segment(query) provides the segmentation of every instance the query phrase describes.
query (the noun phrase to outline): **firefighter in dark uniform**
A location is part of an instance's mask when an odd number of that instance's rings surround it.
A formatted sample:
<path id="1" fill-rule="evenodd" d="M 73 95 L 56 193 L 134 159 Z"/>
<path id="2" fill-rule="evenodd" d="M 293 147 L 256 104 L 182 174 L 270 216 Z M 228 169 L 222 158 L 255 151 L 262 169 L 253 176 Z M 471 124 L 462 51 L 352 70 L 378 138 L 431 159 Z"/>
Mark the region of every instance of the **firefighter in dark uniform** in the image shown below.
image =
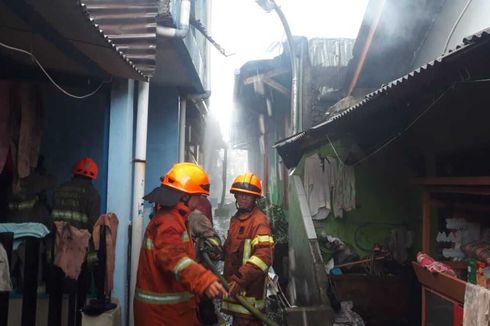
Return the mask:
<path id="1" fill-rule="evenodd" d="M 100 214 L 100 195 L 91 182 L 97 178 L 98 168 L 93 159 L 87 157 L 78 161 L 73 168 L 73 175 L 72 179 L 64 183 L 55 190 L 53 198 L 53 208 L 51 216 L 53 221 L 64 221 L 79 229 L 86 229 L 91 233 L 94 225 Z M 84 307 L 88 291 L 90 287 L 91 273 L 93 266 L 96 262 L 97 256 L 93 248 L 92 242 L 90 242 L 87 258 L 82 267 L 77 283 L 77 301 L 76 305 L 77 317 L 76 324 L 80 326 L 81 320 L 80 310 Z M 59 286 L 59 277 L 64 275 L 61 269 L 54 267 L 54 278 L 53 283 L 55 292 L 60 291 Z M 59 312 L 53 312 L 52 309 L 56 310 L 57 300 L 54 299 L 53 308 L 50 301 L 50 320 L 53 321 L 52 316 L 59 316 Z M 51 324 L 58 324 L 57 320 Z"/>

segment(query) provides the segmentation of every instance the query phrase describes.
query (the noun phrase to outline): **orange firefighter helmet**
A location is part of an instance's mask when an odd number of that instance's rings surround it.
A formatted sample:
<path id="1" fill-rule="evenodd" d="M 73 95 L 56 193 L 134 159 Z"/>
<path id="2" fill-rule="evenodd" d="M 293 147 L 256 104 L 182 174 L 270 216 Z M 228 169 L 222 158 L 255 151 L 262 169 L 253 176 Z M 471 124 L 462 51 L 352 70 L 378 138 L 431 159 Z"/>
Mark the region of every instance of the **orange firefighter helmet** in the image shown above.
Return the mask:
<path id="1" fill-rule="evenodd" d="M 200 194 L 209 195 L 209 191 L 210 185 L 208 176 L 204 169 L 193 163 L 186 162 L 182 163 L 177 163 L 163 176 L 161 184 L 188 194 Z"/>
<path id="2" fill-rule="evenodd" d="M 254 195 L 260 197 L 262 194 L 262 186 L 260 178 L 256 175 L 252 173 L 246 173 L 236 177 L 231 187 L 230 192 L 234 194 L 239 193 L 249 194 Z"/>
<path id="3" fill-rule="evenodd" d="M 73 166 L 72 173 L 76 175 L 86 176 L 87 177 L 94 180 L 97 178 L 98 172 L 98 167 L 94 160 L 90 157 L 86 157 L 81 159 Z"/>

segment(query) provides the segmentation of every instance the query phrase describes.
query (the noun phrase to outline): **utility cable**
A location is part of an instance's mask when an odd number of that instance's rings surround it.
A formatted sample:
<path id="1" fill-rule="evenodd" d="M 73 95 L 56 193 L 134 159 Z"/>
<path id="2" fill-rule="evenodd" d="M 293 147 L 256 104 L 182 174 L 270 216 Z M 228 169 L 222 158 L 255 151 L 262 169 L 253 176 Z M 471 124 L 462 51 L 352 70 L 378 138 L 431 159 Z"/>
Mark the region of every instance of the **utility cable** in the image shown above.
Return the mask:
<path id="1" fill-rule="evenodd" d="M 16 47 L 10 46 L 4 43 L 0 42 L 0 46 L 1 46 L 10 50 L 19 52 L 25 54 L 29 55 L 47 77 L 53 85 L 57 88 L 63 93 L 68 96 L 77 99 L 84 99 L 93 95 L 97 93 L 101 89 L 103 85 L 112 81 L 112 77 L 110 81 L 102 81 L 98 87 L 95 90 L 83 95 L 78 95 L 68 92 L 53 79 L 35 56 L 35 55 L 25 50 Z"/>
<path id="2" fill-rule="evenodd" d="M 470 84 L 485 83 L 490 82 L 490 78 L 486 78 L 482 79 L 470 80 L 458 81 L 453 83 L 445 90 L 423 111 L 406 127 L 395 135 L 386 141 L 378 148 L 359 160 L 353 164 L 345 165 L 354 167 L 362 163 L 370 158 L 388 146 L 393 142 L 399 138 L 406 132 L 420 119 L 430 110 L 451 90 L 458 84 Z M 338 159 L 340 159 L 335 148 L 328 135 L 327 134 L 327 138 Z"/>
<path id="3" fill-rule="evenodd" d="M 345 165 L 343 161 L 339 156 L 338 152 L 337 151 L 329 137 L 327 133 L 327 138 L 331 147 L 333 150 L 339 162 L 343 165 Z"/>
<path id="4" fill-rule="evenodd" d="M 465 6 L 458 17 L 449 34 L 444 48 L 443 53 L 446 53 L 447 50 L 451 39 L 456 29 L 465 13 L 472 1 L 473 0 L 468 0 Z"/>
<path id="5" fill-rule="evenodd" d="M 419 120 L 437 104 L 449 91 L 453 89 L 455 84 L 452 84 L 435 99 L 431 103 L 427 108 L 423 111 L 407 126 L 401 131 L 383 143 L 381 146 L 353 164 L 354 167 L 362 163 L 381 151 L 392 143 L 399 138 L 405 133 Z"/>

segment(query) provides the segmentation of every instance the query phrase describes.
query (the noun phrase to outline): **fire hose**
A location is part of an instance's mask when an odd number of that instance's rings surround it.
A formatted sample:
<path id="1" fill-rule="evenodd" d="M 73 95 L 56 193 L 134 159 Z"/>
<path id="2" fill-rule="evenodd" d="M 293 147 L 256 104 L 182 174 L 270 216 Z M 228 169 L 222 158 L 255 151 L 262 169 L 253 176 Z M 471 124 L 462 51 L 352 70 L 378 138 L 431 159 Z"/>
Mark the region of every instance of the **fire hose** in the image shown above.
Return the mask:
<path id="1" fill-rule="evenodd" d="M 259 319 L 264 323 L 269 326 L 279 326 L 278 324 L 268 318 L 245 299 L 241 296 L 237 295 L 232 297 L 237 301 L 244 307 L 252 314 Z M 202 256 L 206 265 L 220 280 L 223 285 L 228 292 L 229 289 L 229 284 L 225 279 L 219 272 L 207 253 L 208 252 L 202 251 Z"/>

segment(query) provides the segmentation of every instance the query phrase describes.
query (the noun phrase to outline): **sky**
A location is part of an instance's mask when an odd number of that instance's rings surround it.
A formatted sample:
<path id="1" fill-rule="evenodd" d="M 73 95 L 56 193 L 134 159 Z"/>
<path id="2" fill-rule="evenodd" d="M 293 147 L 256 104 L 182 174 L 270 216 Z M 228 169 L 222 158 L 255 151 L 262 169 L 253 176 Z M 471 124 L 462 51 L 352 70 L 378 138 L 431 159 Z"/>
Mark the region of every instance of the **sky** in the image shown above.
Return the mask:
<path id="1" fill-rule="evenodd" d="M 212 47 L 211 52 L 211 88 L 210 108 L 211 114 L 217 116 L 225 141 L 229 141 L 230 119 L 233 112 L 233 91 L 234 75 L 245 62 L 252 60 L 257 60 L 275 57 L 282 52 L 281 44 L 286 38 L 281 22 L 275 12 L 267 13 L 253 0 L 211 0 L 211 17 L 209 29 L 212 36 L 228 53 L 234 53 L 233 57 L 224 57 Z M 368 0 L 275 0 L 283 11 L 290 26 L 291 31 L 294 36 L 305 36 L 309 38 L 356 38 Z"/>

